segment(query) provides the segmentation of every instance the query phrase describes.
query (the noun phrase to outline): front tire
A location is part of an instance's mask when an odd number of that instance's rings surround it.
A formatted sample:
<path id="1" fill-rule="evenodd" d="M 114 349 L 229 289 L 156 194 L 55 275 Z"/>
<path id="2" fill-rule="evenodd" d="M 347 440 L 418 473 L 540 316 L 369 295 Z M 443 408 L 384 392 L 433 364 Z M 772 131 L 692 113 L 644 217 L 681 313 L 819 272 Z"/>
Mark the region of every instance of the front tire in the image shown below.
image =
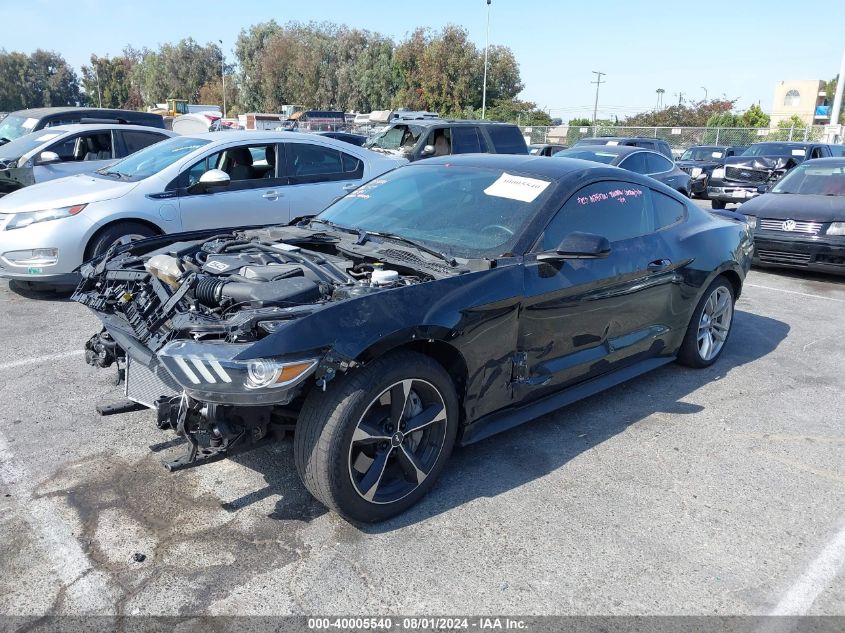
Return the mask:
<path id="1" fill-rule="evenodd" d="M 733 286 L 725 277 L 718 277 L 707 288 L 693 314 L 678 355 L 678 361 L 682 364 L 696 368 L 703 368 L 712 365 L 722 354 L 732 329 L 735 299 Z"/>
<path id="2" fill-rule="evenodd" d="M 458 424 L 458 403 L 452 379 L 440 364 L 417 352 L 403 351 L 388 355 L 331 382 L 326 393 L 315 388 L 306 399 L 299 416 L 294 437 L 295 464 L 302 481 L 311 494 L 330 509 L 352 521 L 371 522 L 380 521 L 399 514 L 419 501 L 430 489 L 442 470 L 454 446 Z"/>
<path id="3" fill-rule="evenodd" d="M 146 225 L 136 222 L 127 221 L 125 222 L 118 222 L 112 225 L 108 226 L 95 236 L 89 244 L 86 253 L 86 260 L 102 255 L 114 244 L 125 244 L 129 242 L 154 236 L 158 233 Z"/>

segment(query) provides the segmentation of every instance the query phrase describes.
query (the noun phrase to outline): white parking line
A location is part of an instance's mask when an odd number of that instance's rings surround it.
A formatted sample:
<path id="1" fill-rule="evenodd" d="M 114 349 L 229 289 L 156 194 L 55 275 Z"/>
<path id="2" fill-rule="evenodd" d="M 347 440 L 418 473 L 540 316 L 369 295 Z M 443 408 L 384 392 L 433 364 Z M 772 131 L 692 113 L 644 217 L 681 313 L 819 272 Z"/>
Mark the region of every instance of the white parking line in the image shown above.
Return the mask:
<path id="1" fill-rule="evenodd" d="M 46 362 L 62 359 L 83 354 L 83 350 L 79 349 L 55 354 L 27 358 L 4 363 L 0 363 L 0 371 L 30 365 L 35 365 Z"/>
<path id="2" fill-rule="evenodd" d="M 85 604 L 84 595 L 73 595 L 78 592 L 95 591 L 95 595 L 105 597 L 114 593 L 109 587 L 110 581 L 100 574 L 89 574 L 94 569 L 90 560 L 75 537 L 71 527 L 61 518 L 60 509 L 53 500 L 48 497 L 34 498 L 30 489 L 33 479 L 17 461 L 11 451 L 5 436 L 0 431 L 0 479 L 12 494 L 21 517 L 28 523 L 32 532 L 40 537 L 37 541 L 39 546 L 45 550 L 49 559 L 57 562 L 51 568 L 67 594 L 81 604 Z M 89 581 L 80 587 L 73 584 L 88 573 Z"/>
<path id="3" fill-rule="evenodd" d="M 751 283 L 745 283 L 744 286 L 791 294 L 800 296 L 813 298 L 837 302 L 845 303 L 845 299 L 842 299 L 809 293 L 805 293 L 801 292 L 755 284 Z"/>
<path id="4" fill-rule="evenodd" d="M 787 616 L 785 615 L 797 616 L 806 614 L 819 595 L 828 588 L 835 577 L 845 564 L 845 526 L 842 528 L 783 597 L 771 613 L 771 615 Z"/>

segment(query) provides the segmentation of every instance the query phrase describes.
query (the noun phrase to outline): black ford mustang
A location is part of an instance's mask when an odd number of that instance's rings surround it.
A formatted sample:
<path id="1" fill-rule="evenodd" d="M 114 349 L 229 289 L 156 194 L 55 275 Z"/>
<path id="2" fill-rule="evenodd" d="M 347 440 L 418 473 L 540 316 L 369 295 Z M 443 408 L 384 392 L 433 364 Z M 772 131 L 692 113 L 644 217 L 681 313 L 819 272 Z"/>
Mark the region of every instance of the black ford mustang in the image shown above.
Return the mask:
<path id="1" fill-rule="evenodd" d="M 294 431 L 295 465 L 308 490 L 328 507 L 353 520 L 378 521 L 409 508 L 431 488 L 456 443 L 470 444 L 677 359 L 696 368 L 716 362 L 731 332 L 734 305 L 751 262 L 752 239 L 745 223 L 715 218 L 666 186 L 644 176 L 587 161 L 502 155 L 435 158 L 401 168 L 360 187 L 316 217 L 296 225 L 234 230 L 230 233 L 169 235 L 119 247 L 83 267 L 83 279 L 73 298 L 93 309 L 106 327 L 86 345 L 91 364 L 125 366 L 128 398 L 156 409 L 160 427 L 171 426 L 190 441 L 191 451 L 169 466 L 176 468 L 221 456 L 279 426 Z"/>

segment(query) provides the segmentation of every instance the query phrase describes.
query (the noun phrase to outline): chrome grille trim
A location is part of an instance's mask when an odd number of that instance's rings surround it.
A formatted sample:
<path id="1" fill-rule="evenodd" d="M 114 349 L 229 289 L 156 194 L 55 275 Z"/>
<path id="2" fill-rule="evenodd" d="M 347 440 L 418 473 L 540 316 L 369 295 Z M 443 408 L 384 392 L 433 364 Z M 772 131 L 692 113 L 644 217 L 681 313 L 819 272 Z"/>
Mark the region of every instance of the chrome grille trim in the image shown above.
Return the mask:
<path id="1" fill-rule="evenodd" d="M 725 166 L 725 179 L 745 182 L 764 183 L 768 181 L 770 177 L 770 172 L 751 169 L 747 168 L 732 166 Z"/>
<path id="2" fill-rule="evenodd" d="M 791 220 L 769 219 L 758 219 L 758 230 L 776 231 L 780 232 L 795 233 L 810 234 L 814 235 L 820 233 L 822 227 L 822 223 L 810 221 Z M 788 230 L 783 226 L 788 222 L 794 222 L 794 228 Z"/>

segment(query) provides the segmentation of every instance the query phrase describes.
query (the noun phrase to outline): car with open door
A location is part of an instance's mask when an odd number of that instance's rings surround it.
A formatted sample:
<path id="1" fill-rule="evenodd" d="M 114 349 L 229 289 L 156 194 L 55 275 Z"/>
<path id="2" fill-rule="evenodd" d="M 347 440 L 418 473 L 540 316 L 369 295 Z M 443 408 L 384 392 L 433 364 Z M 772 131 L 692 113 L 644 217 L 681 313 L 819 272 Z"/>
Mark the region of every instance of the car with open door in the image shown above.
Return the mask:
<path id="1" fill-rule="evenodd" d="M 233 131 L 173 137 L 148 147 L 95 172 L 58 179 L 26 187 L 0 198 L 0 278 L 59 286 L 78 283 L 77 269 L 82 262 L 106 252 L 111 246 L 154 235 L 209 228 L 287 223 L 293 218 L 317 214 L 337 198 L 407 161 L 387 156 L 316 134 L 281 132 Z"/>
<path id="2" fill-rule="evenodd" d="M 726 348 L 734 319 L 734 305 L 751 262 L 752 240 L 747 224 L 718 219 L 665 185 L 636 173 L 587 161 L 525 156 L 471 155 L 420 161 L 375 178 L 314 217 L 290 226 L 169 235 L 119 247 L 82 267 L 83 279 L 73 298 L 93 311 L 105 327 L 85 344 L 88 363 L 125 369 L 127 399 L 152 409 L 159 428 L 172 428 L 188 440 L 189 451 L 166 464 L 172 471 L 220 458 L 272 436 L 275 429 L 294 432 L 294 465 L 308 490 L 325 505 L 351 520 L 379 521 L 408 509 L 431 489 L 455 445 L 472 444 L 673 361 L 700 368 L 715 363 Z"/>

